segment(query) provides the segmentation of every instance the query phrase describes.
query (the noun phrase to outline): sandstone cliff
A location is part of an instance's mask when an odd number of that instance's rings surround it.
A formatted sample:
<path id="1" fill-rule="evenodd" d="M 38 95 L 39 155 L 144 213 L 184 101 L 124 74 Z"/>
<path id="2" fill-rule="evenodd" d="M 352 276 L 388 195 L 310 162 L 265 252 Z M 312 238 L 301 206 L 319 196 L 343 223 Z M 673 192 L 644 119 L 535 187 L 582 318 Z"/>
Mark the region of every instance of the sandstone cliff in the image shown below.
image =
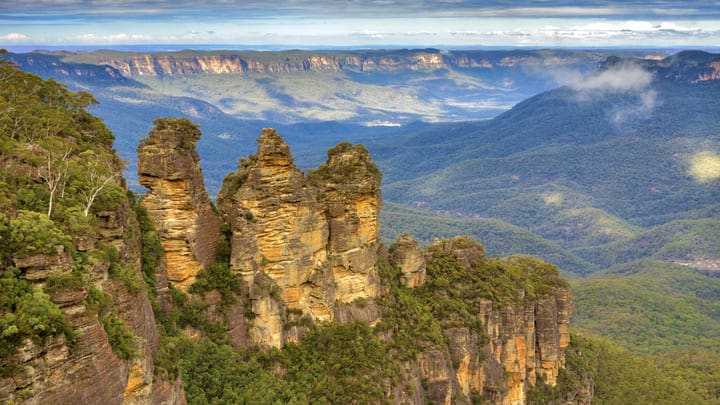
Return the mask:
<path id="1" fill-rule="evenodd" d="M 15 123 L 0 132 L 0 141 L 4 145 L 0 163 L 0 402 L 41 404 L 130 403 L 184 403 L 181 379 L 171 382 L 155 373 L 155 356 L 160 340 L 152 300 L 161 300 L 167 287 L 164 263 L 149 253 L 151 235 L 134 200 L 120 175 L 123 165 L 112 147 L 113 136 L 100 120 L 87 112 L 87 107 L 95 101 L 90 94 L 70 92 L 61 84 L 22 72 L 10 63 L 1 62 L 0 73 L 6 83 L 0 87 L 0 98 L 14 106 L 3 114 Z M 41 133 L 33 126 L 40 123 L 45 126 Z"/>
<path id="2" fill-rule="evenodd" d="M 138 170 L 140 184 L 146 187 L 150 190 L 142 201 L 161 237 L 168 268 L 168 280 L 174 285 L 185 290 L 193 283 L 200 270 L 213 264 L 216 258 L 216 249 L 220 232 L 220 221 L 213 212 L 211 203 L 205 188 L 196 147 L 196 143 L 200 136 L 200 131 L 186 119 L 164 119 L 155 121 L 156 126 L 138 148 Z"/>
<path id="3" fill-rule="evenodd" d="M 442 331 L 448 346 L 431 348 L 420 353 L 414 361 L 406 362 L 404 373 L 409 385 L 418 389 L 434 403 L 470 402 L 472 397 L 481 397 L 493 403 L 510 404 L 523 404 L 527 402 L 527 394 L 541 376 L 546 384 L 556 385 L 559 369 L 564 366 L 564 354 L 569 342 L 569 319 L 572 305 L 567 285 L 559 280 L 556 273 L 546 281 L 543 294 L 530 298 L 522 286 L 509 284 L 501 287 L 509 289 L 500 296 L 499 289 L 492 287 L 496 298 L 491 300 L 480 295 L 459 293 L 470 305 L 467 309 L 472 317 L 471 322 L 463 321 L 451 312 L 440 316 L 443 326 Z M 443 268 L 455 266 L 453 272 L 471 272 L 459 279 L 462 283 L 474 284 L 473 272 L 492 270 L 498 263 L 488 266 L 481 246 L 463 237 L 435 241 L 425 250 L 425 258 L 417 258 L 414 239 L 404 235 L 394 246 L 390 262 L 401 270 L 400 281 L 405 285 L 417 287 L 422 285 L 406 282 L 417 277 L 415 272 L 406 272 L 408 268 L 424 268 L 429 264 L 436 269 L 441 260 Z M 525 258 L 509 258 L 507 265 L 519 264 L 531 273 L 536 272 L 544 277 L 553 273 L 543 263 Z M 453 284 L 453 278 L 436 270 L 428 276 L 441 278 L 450 283 L 448 292 L 467 289 L 466 285 Z M 400 392 L 395 398 L 397 402 L 408 403 L 423 402 Z M 440 295 L 432 300 L 443 300 L 445 292 L 438 288 L 437 280 L 430 280 L 436 285 L 429 292 Z"/>
<path id="4" fill-rule="evenodd" d="M 97 234 L 76 241 L 75 249 L 81 254 L 70 255 L 59 245 L 55 254 L 12 257 L 13 261 L 23 278 L 44 289 L 67 318 L 74 331 L 76 342 L 68 342 L 62 334 L 43 343 L 27 340 L 17 353 L 4 361 L 2 366 L 17 370 L 11 377 L 0 379 L 0 400 L 40 404 L 117 403 L 138 404 L 161 403 L 184 403 L 181 382 L 171 383 L 162 379 L 154 379 L 153 371 L 155 354 L 158 348 L 158 336 L 153 309 L 146 289 L 142 288 L 141 233 L 133 211 L 126 200 L 115 209 L 96 212 L 98 227 Z M 132 353 L 126 357 L 113 346 L 119 337 L 114 334 L 119 323 L 126 326 L 132 337 Z M 163 290 L 163 266 L 158 269 L 157 290 Z M 87 284 L 82 283 L 78 272 L 86 272 L 89 277 Z M 165 395 L 160 395 L 154 389 L 159 386 L 164 387 Z"/>
<path id="5" fill-rule="evenodd" d="M 378 215 L 380 207 L 379 172 L 362 146 L 341 145 L 328 151 L 328 161 L 309 178 L 295 167 L 288 146 L 273 129 L 264 129 L 258 141 L 258 154 L 241 161 L 238 172 L 227 176 L 218 197 L 218 205 L 230 223 L 232 234 L 231 268 L 242 276 L 249 289 L 254 317 L 250 331 L 251 337 L 258 343 L 279 347 L 288 337 L 283 328 L 289 309 L 308 315 L 315 321 L 349 320 L 358 317 L 370 321 L 377 317 L 372 300 L 377 294 L 377 270 L 375 266 L 378 237 Z M 361 311 L 352 311 L 353 301 L 367 299 L 372 303 Z"/>
<path id="6" fill-rule="evenodd" d="M 254 52 L 213 51 L 205 52 L 129 53 L 102 51 L 76 56 L 64 54 L 64 60 L 83 62 L 110 66 L 125 77 L 209 74 L 289 73 L 295 72 L 350 71 L 360 72 L 427 71 L 458 68 L 469 69 L 486 69 L 519 67 L 542 67 L 578 63 L 589 58 L 598 61 L 604 59 L 600 53 L 583 55 L 570 51 L 515 51 L 511 53 L 484 51 L 443 51 L 436 49 L 419 49 L 414 50 L 380 51 L 358 51 L 344 52 L 336 51 L 314 52 L 308 51 Z"/>

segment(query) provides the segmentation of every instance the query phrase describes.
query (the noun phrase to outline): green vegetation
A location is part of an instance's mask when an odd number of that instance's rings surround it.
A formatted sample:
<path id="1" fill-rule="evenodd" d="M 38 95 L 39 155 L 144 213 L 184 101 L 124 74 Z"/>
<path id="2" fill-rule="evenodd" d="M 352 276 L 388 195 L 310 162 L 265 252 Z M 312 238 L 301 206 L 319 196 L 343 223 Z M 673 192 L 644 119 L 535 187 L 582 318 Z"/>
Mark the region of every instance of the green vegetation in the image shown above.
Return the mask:
<path id="1" fill-rule="evenodd" d="M 450 353 L 442 328 L 468 328 L 478 335 L 479 344 L 485 343 L 475 312 L 477 300 L 491 297 L 497 305 L 509 304 L 525 298 L 532 299 L 548 294 L 555 288 L 566 286 L 555 267 L 535 259 L 520 257 L 483 259 L 483 246 L 468 238 L 446 240 L 446 249 L 465 249 L 477 258 L 468 267 L 443 250 L 436 251 L 428 269 L 428 284 L 420 288 L 410 289 L 400 284 L 400 271 L 387 263 L 380 261 L 381 283 L 388 292 L 378 303 L 382 314 L 380 322 L 374 329 L 363 323 L 313 325 L 299 310 L 288 310 L 289 325 L 303 325 L 309 328 L 308 336 L 300 342 L 287 344 L 280 350 L 262 350 L 258 348 L 234 350 L 229 347 L 223 324 L 210 322 L 202 305 L 194 295 L 217 289 L 224 295 L 235 296 L 240 283 L 223 262 L 201 273 L 191 290 L 192 296 L 171 288 L 174 307 L 171 316 L 163 321 L 164 331 L 156 365 L 157 372 L 174 378 L 181 371 L 189 403 L 232 403 L 255 402 L 260 398 L 267 403 L 370 403 L 391 401 L 386 396 L 390 388 L 399 384 L 399 367 L 402 362 L 414 359 L 421 351 L 431 348 Z M 201 332 L 201 339 L 189 339 L 179 331 L 187 326 Z"/>
<path id="2" fill-rule="evenodd" d="M 557 268 L 538 259 L 528 257 L 514 256 L 507 259 L 493 258 L 477 260 L 470 260 L 469 265 L 463 265 L 450 251 L 456 249 L 472 249 L 483 254 L 482 246 L 468 238 L 457 238 L 443 241 L 451 246 L 437 249 L 433 244 L 429 248 L 432 254 L 432 260 L 428 262 L 427 268 L 428 282 L 417 291 L 426 297 L 425 301 L 430 308 L 435 318 L 441 321 L 445 327 L 468 327 L 480 334 L 482 329 L 476 313 L 480 300 L 488 300 L 496 307 L 521 304 L 525 300 L 535 300 L 551 294 L 558 288 L 567 288 L 567 284 L 560 276 Z"/>
<path id="3" fill-rule="evenodd" d="M 369 153 L 365 147 L 361 144 L 354 145 L 348 142 L 341 142 L 336 145 L 327 151 L 327 160 L 325 164 L 321 164 L 318 168 L 309 172 L 309 182 L 319 184 L 331 183 L 343 193 L 347 187 L 355 190 L 362 185 L 367 185 L 371 187 L 379 187 L 382 175 L 377 165 L 372 161 Z"/>
<path id="4" fill-rule="evenodd" d="M 613 111 L 638 102 L 635 95 L 617 95 L 580 100 L 572 88 L 561 88 L 540 94 L 519 104 L 509 111 L 489 121 L 438 126 L 402 138 L 384 137 L 381 145 L 373 145 L 373 155 L 385 176 L 383 193 L 386 200 L 435 212 L 446 213 L 458 220 L 444 219 L 436 232 L 423 218 L 392 208 L 382 219 L 392 233 L 404 230 L 400 224 L 417 228 L 423 240 L 444 236 L 449 227 L 465 227 L 470 234 L 487 233 L 491 225 L 474 217 L 495 218 L 520 228 L 498 227 L 501 241 L 516 241 L 544 258 L 575 274 L 586 274 L 625 262 L 655 255 L 664 259 L 698 258 L 717 259 L 717 229 L 711 222 L 717 220 L 719 195 L 718 177 L 696 176 L 698 155 L 704 159 L 717 155 L 720 127 L 714 117 L 720 114 L 717 81 L 693 84 L 679 80 L 658 79 L 647 90 L 663 101 L 649 115 L 617 125 L 611 119 Z M 555 244 L 562 256 L 553 258 L 533 245 L 530 234 Z M 495 252 L 508 255 L 514 246 L 501 246 Z M 517 230 L 527 231 L 523 240 Z M 649 238 L 658 243 L 646 244 Z"/>
<path id="5" fill-rule="evenodd" d="M 120 208 L 128 202 L 118 176 L 124 166 L 112 148 L 113 136 L 101 120 L 88 113 L 87 108 L 97 102 L 89 93 L 68 91 L 62 84 L 25 73 L 3 59 L 0 63 L 0 163 L 0 241 L 1 284 L 0 293 L 0 350 L 3 365 L 12 366 L 10 358 L 25 340 L 29 339 L 41 345 L 53 336 L 64 335 L 66 346 L 74 347 L 75 333 L 62 311 L 53 302 L 51 298 L 66 293 L 81 293 L 88 291 L 88 311 L 98 311 L 109 306 L 110 298 L 103 300 L 94 286 L 87 287 L 93 267 L 112 263 L 113 274 L 125 279 L 129 271 L 118 263 L 117 250 L 95 245 L 99 227 L 95 212 Z M 41 260 L 67 262 L 66 254 L 71 257 L 74 264 L 71 272 L 53 271 L 40 289 L 25 279 L 24 270 L 14 268 L 25 260 Z M 127 337 L 132 335 L 119 318 L 106 315 L 107 309 L 101 318 L 119 356 L 129 358 L 132 353 Z M 75 243 L 88 242 L 88 251 L 75 250 Z"/>
<path id="6" fill-rule="evenodd" d="M 613 273 L 601 274 L 585 279 L 572 280 L 571 284 L 576 310 L 572 321 L 575 328 L 601 333 L 636 353 L 656 355 L 680 348 L 702 348 L 718 351 L 717 343 L 720 338 L 720 279 L 704 275 L 685 267 L 649 260 L 615 269 Z"/>
<path id="7" fill-rule="evenodd" d="M 88 276 L 80 271 L 76 270 L 69 273 L 55 274 L 48 277 L 43 288 L 44 292 L 50 295 L 63 291 L 82 291 L 87 286 Z"/>
<path id="8" fill-rule="evenodd" d="M 63 314 L 51 300 L 49 296 L 25 280 L 19 279 L 17 272 L 10 268 L 6 268 L 0 277 L 0 376 L 7 377 L 13 368 L 13 364 L 9 362 L 9 358 L 26 339 L 30 339 L 38 344 L 44 344 L 48 338 L 59 335 L 64 335 L 66 343 L 72 346 L 75 340 L 75 333 Z"/>
<path id="9" fill-rule="evenodd" d="M 145 281 L 148 291 L 152 294 L 154 292 L 155 274 L 163 259 L 164 250 L 161 244 L 160 238 L 149 217 L 146 209 L 137 202 L 134 194 L 129 193 L 129 198 L 132 203 L 131 206 L 138 222 L 141 234 L 142 252 L 142 266 L 143 280 Z"/>
<path id="10" fill-rule="evenodd" d="M 113 315 L 109 315 L 100 319 L 107 334 L 113 353 L 123 360 L 128 360 L 139 357 L 139 354 L 135 336 L 123 320 L 118 317 Z"/>
<path id="11" fill-rule="evenodd" d="M 2 112 L 0 120 L 0 203 L 3 212 L 0 216 L 0 258 L 2 269 L 0 296 L 0 321 L 3 374 L 13 367 L 10 357 L 27 338 L 41 345 L 51 337 L 64 334 L 66 344 L 72 348 L 75 343 L 75 333 L 62 311 L 50 300 L 67 293 L 81 296 L 87 290 L 85 315 L 98 317 L 106 332 L 113 351 L 120 359 L 128 360 L 139 356 L 138 342 L 132 331 L 113 310 L 113 297 L 90 282 L 96 269 L 108 268 L 110 276 L 121 283 L 132 294 L 138 294 L 144 286 L 131 264 L 121 261 L 116 247 L 101 242 L 100 221 L 95 214 L 110 211 L 121 211 L 127 207 L 128 201 L 120 175 L 123 165 L 112 148 L 113 136 L 101 120 L 88 113 L 87 108 L 97 102 L 85 92 L 70 92 L 61 84 L 22 72 L 8 62 L 0 61 L 0 108 Z M 23 272 L 12 267 L 20 259 L 31 259 L 40 255 L 67 261 L 62 255 L 71 255 L 74 264 L 71 272 L 55 272 L 46 279 L 41 289 L 25 280 Z M 159 259 L 159 243 L 145 212 L 134 206 L 143 234 L 143 258 L 144 274 L 150 284 Z M 132 225 L 125 228 L 125 237 L 132 237 L 135 229 Z"/>
<path id="12" fill-rule="evenodd" d="M 139 278 L 133 266 L 127 263 L 121 262 L 116 263 L 111 263 L 109 270 L 109 275 L 114 279 L 121 282 L 125 287 L 129 293 L 134 295 L 139 293 L 144 287 L 143 281 Z"/>
<path id="13" fill-rule="evenodd" d="M 709 397 L 702 397 L 685 381 L 673 378 L 646 359 L 639 357 L 624 349 L 607 339 L 599 337 L 574 334 L 566 353 L 566 371 L 561 370 L 556 387 L 550 387 L 541 382 L 528 395 L 528 399 L 534 403 L 541 404 L 566 398 L 567 394 L 575 392 L 580 386 L 580 378 L 591 378 L 594 384 L 593 402 L 626 404 L 637 403 L 669 404 L 688 403 L 717 403 L 708 401 Z"/>
<path id="14" fill-rule="evenodd" d="M 226 345 L 219 345 L 207 339 L 191 340 L 184 337 L 165 338 L 159 352 L 157 367 L 173 376 L 181 369 L 189 403 L 251 403 L 260 400 L 265 403 L 300 404 L 309 402 L 322 404 L 341 403 L 369 403 L 382 401 L 387 388 L 396 382 L 398 370 L 384 343 L 375 336 L 373 330 L 365 324 L 357 322 L 345 325 L 329 324 L 313 329 L 302 342 L 289 344 L 280 351 L 263 352 L 258 349 L 252 349 L 236 351 Z"/>
<path id="15" fill-rule="evenodd" d="M 522 228 L 512 225 L 501 220 L 490 218 L 459 218 L 439 213 L 435 213 L 424 210 L 409 208 L 396 203 L 384 202 L 380 217 L 382 223 L 381 232 L 381 238 L 388 244 L 404 233 L 411 234 L 424 244 L 431 242 L 434 238 L 446 238 L 458 235 L 468 235 L 478 240 L 484 241 L 488 254 L 493 255 L 507 256 L 515 254 L 521 254 L 539 257 L 551 263 L 558 265 L 565 276 L 584 273 L 595 268 L 593 264 L 582 259 L 568 250 L 561 247 L 559 243 L 545 239 Z"/>
<path id="16" fill-rule="evenodd" d="M 443 348 L 446 343 L 439 320 L 434 316 L 430 306 L 426 300 L 427 296 L 420 294 L 415 290 L 404 287 L 400 283 L 400 272 L 397 268 L 386 263 L 380 262 L 380 273 L 383 283 L 389 287 L 389 294 L 380 301 L 382 312 L 381 322 L 375 327 L 378 333 L 391 333 L 391 338 L 388 343 L 394 355 L 401 360 L 411 360 L 424 349 L 431 347 Z"/>
<path id="17" fill-rule="evenodd" d="M 190 288 L 190 292 L 196 294 L 202 294 L 214 290 L 218 290 L 223 297 L 220 306 L 221 311 L 226 310 L 242 293 L 242 280 L 230 270 L 228 264 L 221 262 L 213 265 L 206 269 L 204 269 L 199 273 L 195 282 Z"/>
<path id="18" fill-rule="evenodd" d="M 6 225 L 7 229 L 7 238 L 5 243 L 3 243 L 6 254 L 12 254 L 18 257 L 37 255 L 52 255 L 57 253 L 57 247 L 60 246 L 69 250 L 73 249 L 69 239 L 45 214 L 24 210 L 19 210 L 16 218 L 11 219 Z"/>
<path id="19" fill-rule="evenodd" d="M 618 242 L 589 248 L 577 249 L 576 253 L 595 263 L 602 268 L 608 268 L 615 264 L 625 263 L 641 259 L 650 258 L 663 260 L 691 262 L 698 260 L 707 260 L 718 259 L 720 243 L 720 221 L 716 219 L 709 219 L 683 220 L 672 221 L 650 229 L 622 243 Z"/>
<path id="20" fill-rule="evenodd" d="M 641 360 L 657 369 L 662 376 L 674 383 L 688 386 L 707 403 L 720 403 L 720 388 L 718 384 L 720 352 L 717 343 L 720 339 L 720 279 L 685 267 L 652 260 L 646 260 L 615 268 L 609 272 L 584 279 L 571 280 L 576 311 L 571 323 L 575 329 L 604 335 L 634 354 L 646 356 Z M 613 376 L 608 372 L 607 378 Z"/>

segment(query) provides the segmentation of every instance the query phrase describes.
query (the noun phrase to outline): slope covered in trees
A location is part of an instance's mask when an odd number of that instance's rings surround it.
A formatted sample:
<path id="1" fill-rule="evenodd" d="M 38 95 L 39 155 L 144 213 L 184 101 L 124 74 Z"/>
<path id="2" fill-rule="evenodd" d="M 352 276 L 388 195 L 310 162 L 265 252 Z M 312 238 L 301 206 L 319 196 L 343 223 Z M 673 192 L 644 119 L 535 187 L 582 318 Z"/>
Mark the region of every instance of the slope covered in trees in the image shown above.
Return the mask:
<path id="1" fill-rule="evenodd" d="M 698 243 L 687 243 L 690 222 L 670 222 L 685 220 L 697 221 L 693 227 L 713 228 L 699 223 L 718 219 L 720 122 L 715 118 L 720 115 L 720 81 L 709 79 L 720 55 L 685 52 L 659 61 L 609 59 L 598 71 L 581 82 L 543 93 L 522 102 L 506 113 L 486 122 L 449 124 L 393 140 L 369 144 L 385 173 L 384 195 L 388 200 L 462 218 L 482 217 L 500 219 L 553 242 L 592 265 L 564 269 L 580 274 L 597 270 L 654 253 L 641 245 L 640 239 L 649 239 L 654 226 L 667 244 L 677 239 L 673 250 L 669 247 L 660 254 L 667 260 L 693 259 L 718 260 L 717 249 L 698 250 L 690 245 L 717 246 L 716 232 L 694 232 L 692 238 Z M 635 256 L 623 252 L 629 246 L 639 247 Z"/>

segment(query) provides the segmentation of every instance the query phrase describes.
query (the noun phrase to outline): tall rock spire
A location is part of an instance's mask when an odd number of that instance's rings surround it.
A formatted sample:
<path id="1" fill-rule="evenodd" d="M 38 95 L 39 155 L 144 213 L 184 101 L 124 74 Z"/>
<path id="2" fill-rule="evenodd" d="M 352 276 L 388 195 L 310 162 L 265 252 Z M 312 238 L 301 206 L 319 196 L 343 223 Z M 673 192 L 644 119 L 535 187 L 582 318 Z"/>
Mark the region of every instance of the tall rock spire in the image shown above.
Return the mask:
<path id="1" fill-rule="evenodd" d="M 185 290 L 192 284 L 201 269 L 215 263 L 217 245 L 220 233 L 220 221 L 213 211 L 211 203 L 204 185 L 196 144 L 201 135 L 199 129 L 187 119 L 159 119 L 154 121 L 156 126 L 140 144 L 138 148 L 138 171 L 140 184 L 150 189 L 141 202 L 159 232 L 166 257 L 169 281 L 178 288 Z"/>

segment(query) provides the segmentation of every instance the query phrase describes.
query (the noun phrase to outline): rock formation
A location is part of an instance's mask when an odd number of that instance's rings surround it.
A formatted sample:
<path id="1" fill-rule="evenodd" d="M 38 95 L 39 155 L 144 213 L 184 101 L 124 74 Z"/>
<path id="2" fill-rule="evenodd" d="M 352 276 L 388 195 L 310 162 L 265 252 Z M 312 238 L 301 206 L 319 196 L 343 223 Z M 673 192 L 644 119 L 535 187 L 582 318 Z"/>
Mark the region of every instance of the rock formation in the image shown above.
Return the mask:
<path id="1" fill-rule="evenodd" d="M 377 217 L 380 209 L 379 172 L 364 147 L 342 144 L 328 151 L 328 162 L 308 177 L 295 167 L 288 146 L 273 129 L 264 129 L 258 141 L 258 154 L 241 161 L 238 172 L 227 176 L 218 197 L 219 207 L 227 218 L 232 230 L 231 268 L 242 276 L 249 288 L 255 318 L 249 334 L 257 343 L 280 346 L 286 339 L 282 328 L 287 309 L 298 310 L 317 321 L 331 321 L 337 318 L 348 320 L 357 317 L 372 321 L 377 315 L 373 305 L 363 314 L 346 308 L 355 300 L 372 300 L 377 294 L 376 254 L 379 230 Z"/>
<path id="2" fill-rule="evenodd" d="M 519 302 L 495 302 L 488 299 L 480 299 L 475 302 L 474 311 L 482 329 L 478 331 L 464 326 L 445 326 L 442 331 L 447 341 L 447 352 L 435 348 L 421 352 L 415 361 L 406 363 L 403 373 L 408 385 L 422 391 L 420 398 L 425 396 L 435 403 L 463 402 L 462 398 L 468 400 L 474 392 L 492 403 L 511 404 L 526 404 L 528 390 L 535 385 L 537 377 L 541 376 L 547 384 L 556 385 L 559 369 L 564 366 L 564 354 L 569 342 L 569 322 L 572 304 L 567 286 L 558 285 L 547 294 L 537 299 L 523 299 Z M 425 257 L 417 255 L 417 244 L 411 237 L 404 235 L 396 242 L 391 257 L 391 262 L 401 270 L 401 282 L 410 287 L 408 280 L 417 280 L 418 272 L 405 270 L 426 267 L 426 260 L 432 260 L 434 252 L 442 252 L 455 258 L 462 267 L 469 268 L 474 261 L 484 260 L 485 256 L 482 246 L 464 237 L 436 240 L 425 251 Z M 408 404 L 422 402 L 405 394 L 413 389 L 404 388 L 405 393 L 396 394 L 395 401 Z"/>
<path id="3" fill-rule="evenodd" d="M 122 403 L 135 404 L 164 403 L 184 403 L 181 382 L 171 383 L 161 379 L 153 380 L 154 359 L 158 346 L 158 335 L 152 307 L 146 289 L 128 287 L 127 280 L 121 280 L 112 275 L 114 266 L 120 266 L 127 271 L 126 278 L 142 284 L 140 233 L 137 222 L 127 202 L 114 210 L 101 211 L 96 214 L 99 224 L 98 234 L 91 240 L 84 240 L 82 250 L 98 259 L 80 265 L 58 245 L 56 253 L 51 255 L 18 256 L 13 258 L 23 277 L 38 286 L 44 286 L 52 277 L 69 276 L 73 267 L 82 266 L 90 275 L 90 286 L 108 297 L 110 307 L 100 311 L 110 312 L 127 326 L 135 337 L 137 357 L 127 360 L 120 359 L 113 351 L 110 340 L 96 308 L 89 308 L 89 287 L 77 288 L 72 284 L 46 289 L 52 301 L 65 315 L 76 334 L 76 342 L 70 345 L 62 334 L 43 343 L 27 340 L 10 361 L 21 371 L 8 378 L 0 379 L 0 401 L 23 402 L 31 397 L 31 403 L 73 404 L 84 403 Z M 101 256 L 95 246 L 111 246 L 118 256 L 112 260 Z M 156 396 L 153 389 L 156 384 L 163 385 L 170 396 Z"/>
<path id="4" fill-rule="evenodd" d="M 406 287 L 413 288 L 421 286 L 425 283 L 426 269 L 426 262 L 423 256 L 423 253 L 417 241 L 408 234 L 402 236 L 395 242 L 390 258 L 390 263 L 400 268 L 402 274 L 401 281 Z"/>
<path id="5" fill-rule="evenodd" d="M 365 72 L 424 71 L 458 68 L 482 69 L 505 68 L 521 66 L 548 66 L 579 63 L 584 56 L 572 52 L 554 51 L 516 51 L 509 55 L 498 52 L 474 51 L 443 51 L 435 49 L 384 51 L 325 51 L 320 53 L 311 51 L 251 52 L 217 51 L 185 53 L 170 52 L 162 53 L 130 53 L 105 51 L 83 55 L 78 61 L 94 63 L 126 77 L 214 74 L 233 74 L 240 75 L 256 73 L 276 73 L 343 71 Z M 585 56 L 600 61 L 604 56 L 600 53 Z M 72 56 L 65 55 L 65 60 L 74 60 Z"/>
<path id="6" fill-rule="evenodd" d="M 138 170 L 140 184 L 146 187 L 150 190 L 142 201 L 160 234 L 166 257 L 168 272 L 168 280 L 185 291 L 194 281 L 200 270 L 215 263 L 220 221 L 213 212 L 211 203 L 205 188 L 195 144 L 200 137 L 200 131 L 186 119 L 163 119 L 155 121 L 156 126 L 141 143 L 138 149 Z"/>

